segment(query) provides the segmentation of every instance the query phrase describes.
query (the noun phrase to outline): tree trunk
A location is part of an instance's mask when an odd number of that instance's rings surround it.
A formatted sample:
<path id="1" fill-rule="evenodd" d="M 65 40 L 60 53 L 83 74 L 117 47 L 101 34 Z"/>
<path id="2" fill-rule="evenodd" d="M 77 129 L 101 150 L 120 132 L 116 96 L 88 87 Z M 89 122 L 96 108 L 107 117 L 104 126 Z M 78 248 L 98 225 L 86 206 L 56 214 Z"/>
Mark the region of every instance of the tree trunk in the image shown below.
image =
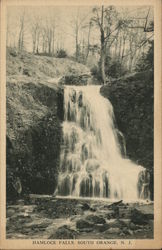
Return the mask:
<path id="1" fill-rule="evenodd" d="M 78 42 L 78 28 L 76 31 L 76 42 L 75 40 L 76 44 L 76 61 L 78 61 L 78 56 L 79 52 L 78 54 L 79 49 Z"/>
<path id="2" fill-rule="evenodd" d="M 101 63 L 100 68 L 101 66 L 100 71 L 101 69 L 101 75 L 103 84 L 107 83 L 106 82 L 105 67 L 105 48 L 104 44 L 101 44 Z"/>
<path id="3" fill-rule="evenodd" d="M 101 46 L 100 59 L 101 63 L 100 61 L 100 68 L 103 85 L 104 84 L 106 83 L 105 67 L 105 44 L 104 29 L 104 6 L 102 6 L 101 15 L 101 25 L 100 29 L 101 33 Z"/>
<path id="4" fill-rule="evenodd" d="M 87 47 L 87 51 L 85 59 L 85 63 L 87 63 L 88 58 L 89 54 L 90 44 L 90 37 L 91 27 L 91 23 L 89 23 L 88 37 Z"/>

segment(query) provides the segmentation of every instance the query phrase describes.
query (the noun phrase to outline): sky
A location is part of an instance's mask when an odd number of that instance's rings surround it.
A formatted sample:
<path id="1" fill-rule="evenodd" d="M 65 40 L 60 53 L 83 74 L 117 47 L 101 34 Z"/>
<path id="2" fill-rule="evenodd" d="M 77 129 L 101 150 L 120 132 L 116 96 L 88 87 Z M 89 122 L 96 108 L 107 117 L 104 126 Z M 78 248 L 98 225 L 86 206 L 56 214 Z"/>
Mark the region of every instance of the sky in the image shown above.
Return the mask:
<path id="1" fill-rule="evenodd" d="M 61 44 L 70 54 L 74 54 L 75 44 L 74 28 L 73 26 L 74 22 L 72 20 L 76 19 L 77 14 L 85 25 L 92 16 L 92 6 L 79 6 L 81 7 L 73 6 L 36 6 L 38 7 L 28 6 L 23 7 L 19 6 L 9 6 L 7 12 L 7 20 L 10 37 L 10 43 L 13 43 L 14 39 L 17 44 L 16 38 L 17 39 L 19 31 L 19 21 L 20 17 L 25 9 L 25 37 L 26 43 L 25 45 L 27 50 L 32 51 L 31 28 L 32 22 L 37 15 L 40 19 L 40 20 L 44 20 L 50 16 L 54 17 L 56 21 L 56 36 L 62 44 Z M 146 17 L 148 10 L 148 6 L 122 7 L 117 6 L 117 9 L 123 17 L 127 16 L 132 17 L 130 16 L 137 17 L 135 16 Z M 93 32 L 91 34 L 91 44 L 95 44 L 99 42 L 99 32 L 97 28 L 93 28 Z M 153 10 L 151 9 L 149 16 L 151 20 L 153 17 Z M 82 39 L 82 33 L 80 33 L 80 39 Z"/>

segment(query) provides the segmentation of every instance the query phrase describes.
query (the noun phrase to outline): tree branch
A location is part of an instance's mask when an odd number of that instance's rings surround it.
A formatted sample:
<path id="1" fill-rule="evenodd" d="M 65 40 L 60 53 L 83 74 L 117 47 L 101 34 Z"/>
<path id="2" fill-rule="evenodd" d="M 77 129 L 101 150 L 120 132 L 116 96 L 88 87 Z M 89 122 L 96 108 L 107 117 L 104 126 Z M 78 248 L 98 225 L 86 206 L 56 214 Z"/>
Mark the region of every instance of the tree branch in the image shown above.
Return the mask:
<path id="1" fill-rule="evenodd" d="M 130 55 L 139 49 L 145 44 L 152 38 L 153 34 L 149 37 L 149 38 L 144 41 L 138 46 L 137 46 L 135 51 L 131 51 L 131 52 L 123 56 L 123 58 L 124 58 Z"/>
<path id="2" fill-rule="evenodd" d="M 105 40 L 114 32 L 120 27 L 120 24 L 118 24 L 115 29 L 110 32 L 104 39 Z"/>

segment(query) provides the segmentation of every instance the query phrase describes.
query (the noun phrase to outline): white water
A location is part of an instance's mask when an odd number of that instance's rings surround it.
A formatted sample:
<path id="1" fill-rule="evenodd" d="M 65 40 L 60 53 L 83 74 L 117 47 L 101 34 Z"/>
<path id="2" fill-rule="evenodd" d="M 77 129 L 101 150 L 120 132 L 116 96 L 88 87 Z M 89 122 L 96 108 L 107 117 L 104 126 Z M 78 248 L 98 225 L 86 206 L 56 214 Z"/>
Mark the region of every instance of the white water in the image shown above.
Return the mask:
<path id="1" fill-rule="evenodd" d="M 58 182 L 58 195 L 78 197 L 99 197 L 113 199 L 135 200 L 142 199 L 149 199 L 149 193 L 148 187 L 149 181 L 149 176 L 143 167 L 135 164 L 121 154 L 121 148 L 125 153 L 125 145 L 120 145 L 118 139 L 119 136 L 123 138 L 122 134 L 114 128 L 113 117 L 113 109 L 111 103 L 105 98 L 100 95 L 100 86 L 66 86 L 64 92 L 64 111 L 63 134 L 64 138 L 60 158 L 60 170 Z"/>

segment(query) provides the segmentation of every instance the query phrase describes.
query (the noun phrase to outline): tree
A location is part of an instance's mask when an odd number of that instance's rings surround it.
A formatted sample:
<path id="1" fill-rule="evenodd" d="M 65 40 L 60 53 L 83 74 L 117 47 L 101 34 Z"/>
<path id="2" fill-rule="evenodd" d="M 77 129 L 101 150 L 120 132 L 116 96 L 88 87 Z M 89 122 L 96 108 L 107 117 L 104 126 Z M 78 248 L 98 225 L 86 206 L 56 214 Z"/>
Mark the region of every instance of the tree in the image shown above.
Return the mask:
<path id="1" fill-rule="evenodd" d="M 153 41 L 148 41 L 149 45 L 149 48 L 146 54 L 142 53 L 142 54 L 136 66 L 136 71 L 140 71 L 138 72 L 142 71 L 142 72 L 146 70 L 152 70 L 153 72 L 154 66 L 154 41 L 152 40 Z"/>
<path id="2" fill-rule="evenodd" d="M 38 55 L 39 51 L 39 47 L 40 37 L 41 32 L 40 21 L 41 21 L 39 17 L 38 16 L 34 16 L 34 18 L 31 23 L 31 27 L 32 43 L 33 47 L 32 50 L 34 54 L 37 53 Z"/>
<path id="3" fill-rule="evenodd" d="M 100 70 L 103 84 L 107 83 L 106 82 L 105 65 L 105 60 L 106 48 L 109 41 L 111 37 L 120 27 L 120 22 L 117 22 L 119 21 L 113 23 L 112 21 L 116 14 L 116 11 L 114 7 L 110 6 L 106 8 L 105 9 L 103 5 L 101 8 L 95 7 L 94 9 L 93 7 L 93 12 L 95 15 L 92 19 L 97 25 L 99 27 L 100 35 Z"/>
<path id="4" fill-rule="evenodd" d="M 25 15 L 25 9 L 20 16 L 20 21 L 19 19 L 20 23 L 19 31 L 18 44 L 18 50 L 21 51 L 24 49 L 24 29 Z"/>

